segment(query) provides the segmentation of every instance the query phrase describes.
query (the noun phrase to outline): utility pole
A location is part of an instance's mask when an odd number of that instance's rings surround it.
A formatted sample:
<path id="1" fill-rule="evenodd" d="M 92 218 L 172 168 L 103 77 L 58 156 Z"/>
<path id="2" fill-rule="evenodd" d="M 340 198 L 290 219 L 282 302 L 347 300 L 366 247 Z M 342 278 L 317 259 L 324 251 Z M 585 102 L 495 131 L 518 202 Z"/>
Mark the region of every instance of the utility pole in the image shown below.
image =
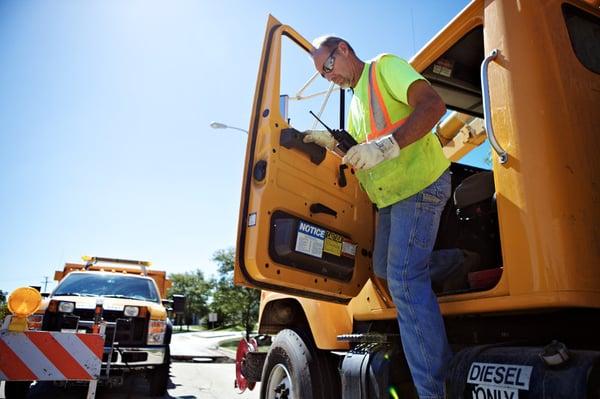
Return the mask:
<path id="1" fill-rule="evenodd" d="M 46 289 L 47 291 L 48 277 L 49 276 L 44 276 L 44 280 L 42 282 L 44 285 L 44 290 L 41 292 L 47 292 Z"/>

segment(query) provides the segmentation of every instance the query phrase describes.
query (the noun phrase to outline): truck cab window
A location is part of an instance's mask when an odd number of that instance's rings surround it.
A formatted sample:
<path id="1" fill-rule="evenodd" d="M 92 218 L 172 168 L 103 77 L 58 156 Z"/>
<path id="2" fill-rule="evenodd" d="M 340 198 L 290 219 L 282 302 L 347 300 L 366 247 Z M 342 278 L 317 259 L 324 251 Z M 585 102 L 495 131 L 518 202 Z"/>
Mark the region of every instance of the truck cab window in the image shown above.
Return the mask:
<path id="1" fill-rule="evenodd" d="M 562 8 L 573 51 L 581 63 L 588 69 L 596 73 L 600 73 L 600 18 L 585 11 L 569 4 L 564 4 Z"/>

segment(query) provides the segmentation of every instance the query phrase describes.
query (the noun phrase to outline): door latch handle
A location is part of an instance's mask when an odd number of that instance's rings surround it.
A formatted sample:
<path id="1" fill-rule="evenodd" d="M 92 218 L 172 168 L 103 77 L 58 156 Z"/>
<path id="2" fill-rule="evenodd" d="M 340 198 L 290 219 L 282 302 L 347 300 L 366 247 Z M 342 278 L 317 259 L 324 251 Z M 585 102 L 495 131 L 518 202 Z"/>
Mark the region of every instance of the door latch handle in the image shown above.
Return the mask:
<path id="1" fill-rule="evenodd" d="M 345 187 L 347 184 L 347 180 L 345 175 L 344 170 L 348 168 L 349 167 L 345 164 L 340 164 L 339 166 L 338 185 L 340 187 Z"/>

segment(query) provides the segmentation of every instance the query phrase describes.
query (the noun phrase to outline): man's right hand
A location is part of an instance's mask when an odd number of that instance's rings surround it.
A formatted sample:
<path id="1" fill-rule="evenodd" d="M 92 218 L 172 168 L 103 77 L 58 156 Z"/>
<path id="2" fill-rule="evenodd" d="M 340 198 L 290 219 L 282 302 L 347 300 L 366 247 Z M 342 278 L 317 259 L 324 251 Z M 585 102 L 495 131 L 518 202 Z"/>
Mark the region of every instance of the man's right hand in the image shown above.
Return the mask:
<path id="1" fill-rule="evenodd" d="M 303 143 L 309 143 L 313 142 L 319 145 L 328 149 L 328 150 L 332 150 L 336 147 L 336 142 L 332 135 L 328 131 L 314 130 L 308 130 L 304 132 L 305 135 L 303 139 Z"/>

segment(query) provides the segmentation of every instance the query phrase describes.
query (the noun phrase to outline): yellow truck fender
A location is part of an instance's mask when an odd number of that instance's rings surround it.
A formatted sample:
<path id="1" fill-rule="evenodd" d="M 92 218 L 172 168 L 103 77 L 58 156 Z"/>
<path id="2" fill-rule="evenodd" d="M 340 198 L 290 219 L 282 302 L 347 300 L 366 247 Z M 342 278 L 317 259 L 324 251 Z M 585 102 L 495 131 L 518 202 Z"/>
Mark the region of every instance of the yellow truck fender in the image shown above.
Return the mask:
<path id="1" fill-rule="evenodd" d="M 264 290 L 261 295 L 261 304 L 259 320 L 259 334 L 275 334 L 284 328 L 300 329 L 311 334 L 317 348 L 325 350 L 348 350 L 348 342 L 338 342 L 336 338 L 339 335 L 352 333 L 352 316 L 346 305 L 331 303 L 270 292 Z"/>

